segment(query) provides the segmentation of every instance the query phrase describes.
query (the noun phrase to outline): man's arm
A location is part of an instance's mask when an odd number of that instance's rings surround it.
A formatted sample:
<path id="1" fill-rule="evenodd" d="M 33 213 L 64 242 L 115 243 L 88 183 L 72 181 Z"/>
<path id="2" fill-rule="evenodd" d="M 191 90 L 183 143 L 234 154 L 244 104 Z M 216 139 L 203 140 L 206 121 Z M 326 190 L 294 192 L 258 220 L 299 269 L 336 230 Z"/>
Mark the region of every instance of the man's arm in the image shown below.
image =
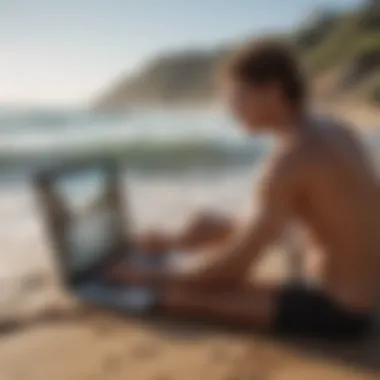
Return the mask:
<path id="1" fill-rule="evenodd" d="M 275 241 L 281 234 L 285 226 L 291 215 L 293 200 L 297 194 L 298 190 L 298 185 L 301 179 L 298 160 L 294 160 L 294 155 L 280 157 L 274 161 L 268 169 L 265 177 L 261 185 L 258 202 L 258 212 L 254 219 L 249 223 L 247 227 L 235 236 L 231 244 L 228 244 L 227 248 L 216 254 L 216 259 L 210 263 L 207 267 L 200 271 L 199 276 L 203 276 L 215 279 L 215 281 L 229 281 L 233 282 L 237 279 L 241 280 L 250 268 L 258 259 L 266 247 Z"/>
<path id="2" fill-rule="evenodd" d="M 260 207 L 257 216 L 250 222 L 246 228 L 236 233 L 226 248 L 216 252 L 213 260 L 202 267 L 185 273 L 166 273 L 154 271 L 136 270 L 132 268 L 116 267 L 112 277 L 117 281 L 152 285 L 201 285 L 206 283 L 217 286 L 241 282 L 250 267 L 269 244 L 275 241 L 282 231 L 291 213 L 293 200 L 298 190 L 298 184 L 302 177 L 298 169 L 298 163 L 291 158 L 284 157 L 277 160 L 268 169 L 266 177 L 262 183 L 258 203 Z"/>
<path id="3" fill-rule="evenodd" d="M 142 250 L 149 252 L 166 252 L 170 250 L 195 250 L 214 245 L 223 244 L 233 235 L 237 228 L 236 224 L 233 219 L 214 213 L 204 212 L 198 214 L 191 218 L 181 231 L 172 234 L 155 231 L 146 233 L 136 238 L 139 246 Z"/>
<path id="4" fill-rule="evenodd" d="M 227 241 L 237 229 L 237 223 L 232 219 L 223 215 L 211 212 L 204 212 L 195 215 L 194 217 L 190 219 L 181 232 L 174 237 L 175 247 L 181 250 L 196 249 L 209 246 L 216 244 L 221 244 Z"/>

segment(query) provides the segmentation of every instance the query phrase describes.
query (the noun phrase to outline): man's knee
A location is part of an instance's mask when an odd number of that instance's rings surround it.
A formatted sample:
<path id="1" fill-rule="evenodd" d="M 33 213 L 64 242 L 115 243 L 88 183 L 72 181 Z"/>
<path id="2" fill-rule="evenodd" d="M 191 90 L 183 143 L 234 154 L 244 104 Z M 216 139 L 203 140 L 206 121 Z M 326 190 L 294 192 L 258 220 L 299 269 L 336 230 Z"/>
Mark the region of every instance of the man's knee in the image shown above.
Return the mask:
<path id="1" fill-rule="evenodd" d="M 229 235 L 233 228 L 233 224 L 232 220 L 227 217 L 218 214 L 206 213 L 201 213 L 193 217 L 185 227 L 181 234 L 185 240 L 189 243 L 201 243 L 204 241 L 211 241 L 218 240 Z"/>

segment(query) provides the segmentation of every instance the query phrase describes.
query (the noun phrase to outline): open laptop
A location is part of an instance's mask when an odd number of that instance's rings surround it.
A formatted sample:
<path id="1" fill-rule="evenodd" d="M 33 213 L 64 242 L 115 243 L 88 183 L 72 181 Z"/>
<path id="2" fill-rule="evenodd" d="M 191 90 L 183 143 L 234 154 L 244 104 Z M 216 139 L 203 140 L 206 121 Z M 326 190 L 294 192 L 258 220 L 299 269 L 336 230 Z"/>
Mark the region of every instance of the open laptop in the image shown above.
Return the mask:
<path id="1" fill-rule="evenodd" d="M 104 268 L 112 264 L 126 261 L 131 265 L 161 265 L 159 255 L 155 258 L 145 256 L 145 263 L 142 262 L 143 255 L 134 248 L 130 241 L 128 213 L 123 198 L 121 178 L 121 170 L 115 161 L 85 162 L 61 166 L 39 172 L 34 179 L 40 203 L 45 219 L 45 225 L 63 282 L 70 292 L 80 299 L 108 307 L 131 312 L 143 313 L 149 311 L 155 304 L 154 289 L 123 286 L 108 283 L 103 274 Z"/>

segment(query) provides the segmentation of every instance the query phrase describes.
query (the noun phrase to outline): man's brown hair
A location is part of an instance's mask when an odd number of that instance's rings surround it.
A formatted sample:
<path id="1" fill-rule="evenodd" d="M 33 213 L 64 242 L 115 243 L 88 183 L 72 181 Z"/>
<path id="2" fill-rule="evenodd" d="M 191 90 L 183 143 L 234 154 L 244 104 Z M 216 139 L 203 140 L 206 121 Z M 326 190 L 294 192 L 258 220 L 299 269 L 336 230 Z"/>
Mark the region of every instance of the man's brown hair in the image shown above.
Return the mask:
<path id="1" fill-rule="evenodd" d="M 223 69 L 224 74 L 229 78 L 250 85 L 256 85 L 258 86 L 273 83 L 277 83 L 281 86 L 287 100 L 294 105 L 301 105 L 306 97 L 306 86 L 304 77 L 295 53 L 290 46 L 284 42 L 270 40 L 252 41 L 232 56 Z"/>

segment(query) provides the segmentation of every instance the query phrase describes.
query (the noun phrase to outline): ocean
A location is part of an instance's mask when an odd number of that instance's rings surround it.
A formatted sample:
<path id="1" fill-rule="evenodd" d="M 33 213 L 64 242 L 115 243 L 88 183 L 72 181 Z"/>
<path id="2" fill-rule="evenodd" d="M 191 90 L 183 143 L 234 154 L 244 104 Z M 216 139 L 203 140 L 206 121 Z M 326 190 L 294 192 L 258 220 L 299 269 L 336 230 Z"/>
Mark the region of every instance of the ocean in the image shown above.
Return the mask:
<path id="1" fill-rule="evenodd" d="M 49 296 L 40 291 L 34 294 L 30 290 L 30 283 L 38 283 L 39 279 L 49 279 L 54 282 L 56 269 L 41 221 L 41 217 L 31 183 L 32 175 L 41 169 L 78 158 L 90 158 L 111 157 L 120 161 L 125 169 L 124 186 L 130 209 L 131 218 L 137 229 L 158 228 L 176 229 L 181 227 L 188 216 L 200 209 L 218 210 L 233 216 L 247 215 L 253 207 L 253 197 L 255 178 L 260 162 L 271 145 L 271 140 L 261 136 L 249 136 L 240 129 L 232 119 L 219 110 L 185 111 L 171 111 L 135 109 L 123 114 L 107 114 L 79 111 L 25 109 L 21 110 L 0 109 L 0 309 L 7 313 L 27 307 L 34 309 L 47 302 Z M 380 151 L 380 133 L 363 134 L 364 141 L 377 155 Z M 47 286 L 45 290 L 50 294 L 51 287 Z"/>
<path id="2" fill-rule="evenodd" d="M 0 112 L 0 178 L 19 178 L 20 174 L 27 175 L 46 165 L 54 165 L 60 161 L 78 157 L 116 157 L 123 160 L 127 168 L 139 171 L 179 171 L 201 169 L 207 167 L 218 169 L 252 162 L 261 154 L 265 144 L 262 140 L 249 139 L 226 117 L 220 112 L 200 112 L 180 111 L 174 112 L 135 110 L 122 115 L 96 114 L 88 112 L 26 111 Z"/>

